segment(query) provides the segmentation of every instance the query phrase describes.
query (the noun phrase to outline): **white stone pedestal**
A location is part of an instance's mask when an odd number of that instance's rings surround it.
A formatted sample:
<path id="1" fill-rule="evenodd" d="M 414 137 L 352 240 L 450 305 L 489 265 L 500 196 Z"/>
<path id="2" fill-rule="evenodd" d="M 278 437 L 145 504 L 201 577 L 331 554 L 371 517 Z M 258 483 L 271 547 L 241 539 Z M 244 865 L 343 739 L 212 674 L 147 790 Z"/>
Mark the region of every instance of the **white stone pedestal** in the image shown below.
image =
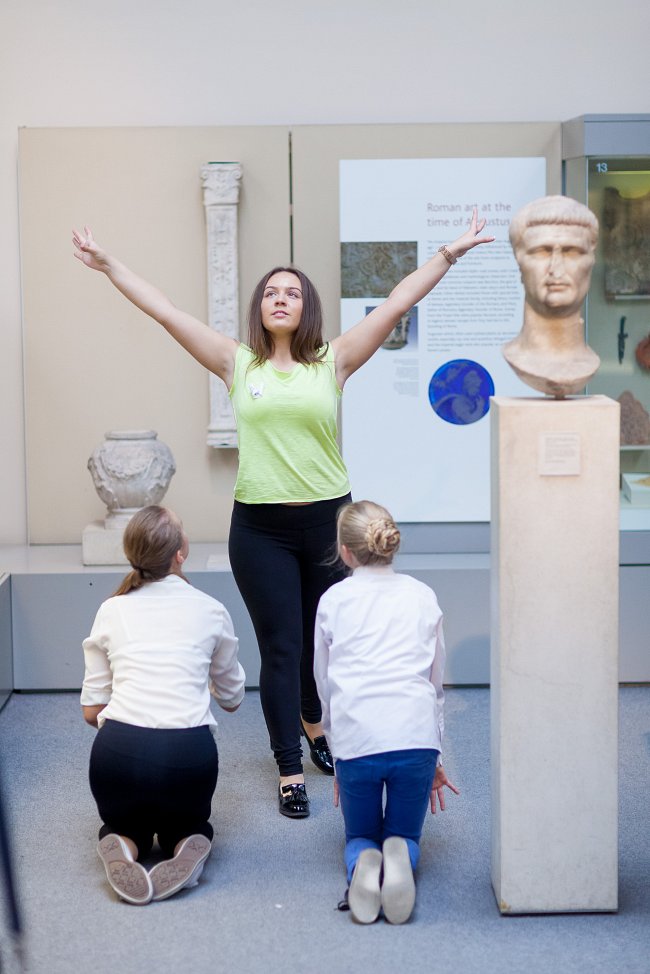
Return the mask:
<path id="1" fill-rule="evenodd" d="M 82 531 L 82 558 L 83 564 L 88 566 L 103 565 L 129 565 L 123 549 L 123 540 L 124 530 L 137 508 L 123 512 L 110 514 L 104 521 L 96 521 L 89 523 Z"/>
<path id="2" fill-rule="evenodd" d="M 617 837 L 618 553 L 619 531 L 619 404 L 604 396 L 594 396 L 563 400 L 495 397 L 491 409 L 492 462 L 491 703 L 492 881 L 500 911 L 505 914 L 617 910 Z"/>

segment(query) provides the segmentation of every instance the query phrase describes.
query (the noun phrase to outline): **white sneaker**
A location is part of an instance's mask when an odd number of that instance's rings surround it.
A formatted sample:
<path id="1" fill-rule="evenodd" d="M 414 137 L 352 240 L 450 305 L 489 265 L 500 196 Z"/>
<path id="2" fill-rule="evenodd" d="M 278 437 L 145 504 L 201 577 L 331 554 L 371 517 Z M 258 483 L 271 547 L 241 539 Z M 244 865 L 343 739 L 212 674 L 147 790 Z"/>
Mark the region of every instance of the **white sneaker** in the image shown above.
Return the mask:
<path id="1" fill-rule="evenodd" d="M 109 884 L 124 901 L 134 905 L 146 905 L 153 897 L 153 888 L 149 875 L 142 865 L 134 860 L 129 848 L 119 835 L 112 833 L 102 838 L 98 844 L 97 849 L 98 854 L 104 865 Z"/>
<path id="2" fill-rule="evenodd" d="M 383 881 L 381 889 L 381 903 L 386 920 L 393 924 L 402 924 L 408 920 L 414 907 L 416 894 L 415 883 L 407 844 L 405 838 L 394 836 L 384 840 L 383 847 Z"/>
<path id="3" fill-rule="evenodd" d="M 362 850 L 357 860 L 350 885 L 348 897 L 349 907 L 353 917 L 359 923 L 372 923 L 377 919 L 381 906 L 380 876 L 382 863 L 382 854 L 378 849 L 369 848 Z"/>
<path id="4" fill-rule="evenodd" d="M 194 834 L 183 840 L 177 852 L 172 859 L 162 861 L 150 869 L 149 875 L 153 888 L 153 901 L 162 900 L 171 896 L 182 889 L 197 885 L 198 881 L 211 850 L 211 841 L 201 834 Z"/>

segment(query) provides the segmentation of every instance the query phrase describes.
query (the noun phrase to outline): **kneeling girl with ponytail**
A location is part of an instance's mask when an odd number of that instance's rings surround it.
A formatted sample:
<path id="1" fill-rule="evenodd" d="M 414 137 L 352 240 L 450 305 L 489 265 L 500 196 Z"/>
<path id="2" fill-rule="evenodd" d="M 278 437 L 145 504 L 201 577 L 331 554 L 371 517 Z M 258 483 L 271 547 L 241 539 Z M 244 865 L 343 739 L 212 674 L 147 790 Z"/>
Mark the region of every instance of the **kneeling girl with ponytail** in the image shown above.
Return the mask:
<path id="1" fill-rule="evenodd" d="M 102 821 L 97 848 L 111 886 L 121 899 L 136 906 L 167 898 L 180 890 L 196 884 L 210 852 L 213 829 L 209 821 L 218 772 L 218 754 L 213 732 L 217 725 L 210 708 L 210 695 L 226 711 L 235 711 L 243 699 L 245 674 L 237 658 L 238 644 L 229 614 L 221 603 L 191 586 L 181 570 L 190 549 L 181 521 L 170 509 L 149 505 L 135 514 L 125 529 L 124 550 L 132 568 L 113 596 L 101 605 L 89 636 L 84 640 L 85 674 L 81 696 L 83 718 L 98 730 L 90 755 L 89 783 Z M 164 859 L 147 871 L 141 862 L 151 851 L 155 836 Z"/>

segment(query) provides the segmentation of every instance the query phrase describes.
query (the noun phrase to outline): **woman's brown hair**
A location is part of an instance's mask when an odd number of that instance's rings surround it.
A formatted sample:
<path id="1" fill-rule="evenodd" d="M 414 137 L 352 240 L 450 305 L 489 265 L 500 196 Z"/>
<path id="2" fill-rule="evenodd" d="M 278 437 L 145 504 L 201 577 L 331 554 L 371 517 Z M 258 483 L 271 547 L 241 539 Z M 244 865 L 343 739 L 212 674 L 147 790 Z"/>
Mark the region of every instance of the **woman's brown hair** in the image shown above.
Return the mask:
<path id="1" fill-rule="evenodd" d="M 123 540 L 124 552 L 133 569 L 124 578 L 114 595 L 122 595 L 142 587 L 145 583 L 161 579 L 170 573 L 170 567 L 175 554 L 180 550 L 183 544 L 183 533 L 181 524 L 177 517 L 168 509 L 157 505 L 150 505 L 139 510 L 130 520 L 125 530 Z"/>
<path id="2" fill-rule="evenodd" d="M 337 518 L 337 538 L 338 546 L 345 545 L 354 556 L 360 565 L 390 565 L 400 545 L 400 532 L 391 515 L 384 507 L 367 500 L 363 500 L 345 505 L 339 510 Z"/>
<path id="3" fill-rule="evenodd" d="M 295 361 L 306 365 L 320 362 L 324 355 L 322 331 L 323 327 L 322 305 L 317 291 L 310 279 L 301 271 L 293 267 L 278 266 L 269 271 L 256 286 L 251 297 L 248 314 L 248 343 L 255 356 L 251 367 L 260 366 L 272 356 L 274 349 L 273 338 L 262 325 L 261 305 L 265 290 L 271 277 L 278 273 L 289 273 L 299 278 L 302 294 L 302 312 L 299 327 L 292 337 L 291 346 L 291 354 Z"/>

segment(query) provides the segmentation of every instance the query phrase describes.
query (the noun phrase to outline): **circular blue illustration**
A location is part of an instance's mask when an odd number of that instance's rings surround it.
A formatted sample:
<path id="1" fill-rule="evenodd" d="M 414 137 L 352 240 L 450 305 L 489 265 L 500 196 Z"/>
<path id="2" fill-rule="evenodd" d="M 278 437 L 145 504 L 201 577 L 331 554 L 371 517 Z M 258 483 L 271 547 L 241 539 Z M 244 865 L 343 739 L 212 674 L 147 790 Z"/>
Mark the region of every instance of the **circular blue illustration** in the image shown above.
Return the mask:
<path id="1" fill-rule="evenodd" d="M 473 360 L 457 359 L 447 362 L 438 368 L 431 378 L 428 391 L 430 404 L 437 415 L 446 422 L 457 425 L 467 425 L 479 420 L 489 411 L 489 397 L 494 394 L 494 383 L 490 374 L 483 366 Z"/>

